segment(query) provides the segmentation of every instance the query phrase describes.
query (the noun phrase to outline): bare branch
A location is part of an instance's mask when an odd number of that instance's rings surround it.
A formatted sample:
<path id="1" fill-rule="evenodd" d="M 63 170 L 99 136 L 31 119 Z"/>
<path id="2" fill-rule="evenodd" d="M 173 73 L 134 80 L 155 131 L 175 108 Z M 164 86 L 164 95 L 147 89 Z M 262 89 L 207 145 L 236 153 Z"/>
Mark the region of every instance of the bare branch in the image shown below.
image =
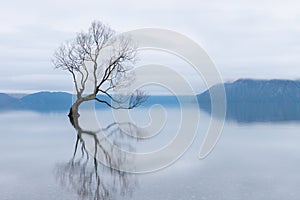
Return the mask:
<path id="1" fill-rule="evenodd" d="M 135 94 L 128 107 L 123 107 L 124 100 L 124 96 L 114 96 L 112 95 L 115 90 L 122 87 L 127 87 L 132 81 L 130 70 L 132 69 L 136 59 L 136 46 L 131 38 L 123 36 L 116 36 L 116 33 L 108 26 L 98 21 L 93 21 L 87 32 L 81 32 L 77 34 L 75 38 L 61 45 L 55 52 L 52 61 L 55 67 L 69 72 L 72 76 L 76 91 L 78 101 L 88 101 L 94 98 L 84 98 L 83 94 L 96 97 L 98 93 L 102 93 L 112 100 L 116 104 L 121 104 L 116 106 L 102 100 L 96 100 L 113 108 L 120 109 L 130 109 L 141 104 L 144 99 L 143 97 L 138 97 L 139 93 Z"/>

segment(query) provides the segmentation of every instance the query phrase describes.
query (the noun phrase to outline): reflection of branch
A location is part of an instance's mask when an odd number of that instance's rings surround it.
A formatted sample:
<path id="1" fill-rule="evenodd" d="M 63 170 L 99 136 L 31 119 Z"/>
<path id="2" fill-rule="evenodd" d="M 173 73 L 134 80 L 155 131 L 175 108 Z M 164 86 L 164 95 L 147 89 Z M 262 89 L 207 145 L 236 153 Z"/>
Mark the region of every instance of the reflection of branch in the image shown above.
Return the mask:
<path id="1" fill-rule="evenodd" d="M 125 195 L 132 192 L 135 185 L 135 181 L 132 181 L 134 175 L 116 170 L 117 166 L 124 164 L 127 160 L 126 154 L 116 154 L 114 147 L 108 148 L 105 146 L 106 138 L 110 139 L 114 144 L 118 143 L 119 146 L 123 142 L 122 139 L 125 131 L 121 127 L 126 126 L 126 130 L 133 131 L 133 135 L 137 134 L 137 129 L 132 123 L 113 123 L 103 129 L 96 131 L 85 130 L 80 127 L 79 120 L 80 114 L 77 112 L 69 119 L 77 132 L 77 138 L 75 144 L 74 153 L 72 158 L 68 163 L 57 165 L 55 172 L 56 177 L 62 185 L 75 191 L 78 196 L 82 199 L 105 200 L 114 199 L 114 195 Z M 86 145 L 86 141 L 83 136 L 91 137 L 94 144 L 94 152 L 88 152 Z M 105 166 L 98 162 L 97 157 L 99 154 L 104 155 L 107 164 L 109 164 L 112 168 Z M 101 132 L 105 134 L 105 138 L 98 139 L 97 134 Z M 129 148 L 131 144 L 127 144 Z M 89 153 L 93 154 L 91 157 Z"/>

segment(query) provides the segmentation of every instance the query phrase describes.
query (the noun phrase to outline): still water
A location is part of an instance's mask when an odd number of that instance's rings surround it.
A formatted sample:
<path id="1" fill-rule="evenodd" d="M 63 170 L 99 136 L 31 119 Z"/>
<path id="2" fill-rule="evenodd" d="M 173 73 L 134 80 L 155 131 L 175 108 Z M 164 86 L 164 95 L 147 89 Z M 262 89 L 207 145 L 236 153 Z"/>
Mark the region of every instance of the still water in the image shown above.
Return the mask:
<path id="1" fill-rule="evenodd" d="M 300 123 L 294 122 L 272 122 L 238 123 L 234 121 L 226 121 L 219 141 L 209 156 L 202 160 L 198 158 L 200 148 L 210 117 L 207 113 L 201 111 L 201 118 L 196 138 L 187 152 L 176 162 L 170 166 L 159 171 L 143 174 L 120 174 L 102 166 L 98 166 L 96 171 L 93 159 L 81 158 L 82 153 L 79 146 L 76 158 L 72 159 L 77 138 L 77 132 L 70 123 L 66 113 L 41 113 L 29 111 L 9 111 L 0 113 L 1 134 L 0 147 L 0 200 L 22 200 L 27 199 L 36 200 L 113 199 L 153 200 L 158 199 L 181 199 L 185 200 L 196 199 L 214 200 L 235 199 L 251 200 L 256 199 L 288 200 L 300 199 L 299 187 L 300 183 Z M 133 142 L 136 151 L 150 151 L 165 145 L 174 135 L 174 125 L 179 123 L 180 109 L 172 107 L 168 111 L 168 122 L 161 131 L 162 136 L 158 136 L 151 141 Z M 97 117 L 105 124 L 109 125 L 112 120 L 108 110 L 97 110 Z M 132 118 L 146 124 L 148 118 L 146 108 L 140 108 Z"/>

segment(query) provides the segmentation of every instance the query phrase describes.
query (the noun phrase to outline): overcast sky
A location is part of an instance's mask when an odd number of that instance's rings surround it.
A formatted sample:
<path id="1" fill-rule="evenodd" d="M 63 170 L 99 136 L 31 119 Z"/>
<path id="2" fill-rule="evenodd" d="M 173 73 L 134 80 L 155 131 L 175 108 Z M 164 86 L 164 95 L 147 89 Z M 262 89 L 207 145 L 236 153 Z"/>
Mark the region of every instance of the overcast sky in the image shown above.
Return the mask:
<path id="1" fill-rule="evenodd" d="M 57 90 L 68 91 L 73 90 L 72 82 L 68 74 L 59 70 L 54 70 L 50 60 L 55 49 L 64 41 L 73 37 L 76 32 L 87 29 L 91 22 L 96 19 L 108 24 L 119 32 L 128 31 L 134 29 L 148 27 L 164 28 L 173 30 L 188 36 L 204 48 L 215 63 L 225 81 L 230 81 L 240 78 L 265 78 L 300 79 L 300 2 L 296 0 L 278 1 L 253 0 L 249 1 L 237 0 L 204 1 L 200 0 L 122 0 L 118 1 L 88 0 L 54 0 L 48 1 L 28 0 L 24 1 L 10 0 L 1 2 L 0 11 L 1 24 L 0 29 L 0 91 L 24 91 Z M 197 80 L 193 81 L 197 84 Z"/>

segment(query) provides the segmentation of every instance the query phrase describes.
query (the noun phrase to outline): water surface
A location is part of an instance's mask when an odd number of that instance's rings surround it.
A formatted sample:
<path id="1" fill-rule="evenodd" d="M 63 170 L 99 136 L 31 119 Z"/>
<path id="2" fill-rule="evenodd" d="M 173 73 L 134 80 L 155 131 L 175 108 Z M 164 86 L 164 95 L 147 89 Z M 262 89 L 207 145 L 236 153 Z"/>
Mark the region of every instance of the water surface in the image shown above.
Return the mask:
<path id="1" fill-rule="evenodd" d="M 199 150 L 209 119 L 208 113 L 202 112 L 201 119 L 197 137 L 192 145 L 183 157 L 171 166 L 157 172 L 126 176 L 126 184 L 117 182 L 125 179 L 118 179 L 118 174 L 114 173 L 104 167 L 100 167 L 99 176 L 108 192 L 107 199 L 187 199 L 206 199 L 210 200 L 237 199 L 249 200 L 256 199 L 264 200 L 269 199 L 300 199 L 300 194 L 298 187 L 300 180 L 300 172 L 299 168 L 300 162 L 300 122 L 271 122 L 239 123 L 232 121 L 226 121 L 220 140 L 209 156 L 203 160 L 198 159 Z M 0 199 L 11 200 L 27 199 L 36 200 L 60 200 L 92 198 L 79 193 L 78 187 L 70 185 L 70 180 L 62 180 L 63 176 L 76 178 L 81 168 L 70 169 L 69 163 L 73 156 L 76 139 L 76 133 L 65 113 L 41 113 L 26 111 L 12 112 L 0 112 L 1 133 L 0 148 Z M 137 144 L 136 150 L 150 151 L 165 145 L 174 135 L 174 125 L 178 123 L 178 116 L 180 116 L 180 109 L 172 107 L 168 111 L 168 122 L 159 136 L 150 141 L 143 141 L 141 145 Z M 111 117 L 108 110 L 98 110 L 98 116 L 105 124 L 109 124 Z M 132 118 L 148 121 L 146 108 L 140 108 Z M 93 170 L 93 162 L 90 162 L 88 173 Z M 81 181 L 76 179 L 79 185 Z"/>

